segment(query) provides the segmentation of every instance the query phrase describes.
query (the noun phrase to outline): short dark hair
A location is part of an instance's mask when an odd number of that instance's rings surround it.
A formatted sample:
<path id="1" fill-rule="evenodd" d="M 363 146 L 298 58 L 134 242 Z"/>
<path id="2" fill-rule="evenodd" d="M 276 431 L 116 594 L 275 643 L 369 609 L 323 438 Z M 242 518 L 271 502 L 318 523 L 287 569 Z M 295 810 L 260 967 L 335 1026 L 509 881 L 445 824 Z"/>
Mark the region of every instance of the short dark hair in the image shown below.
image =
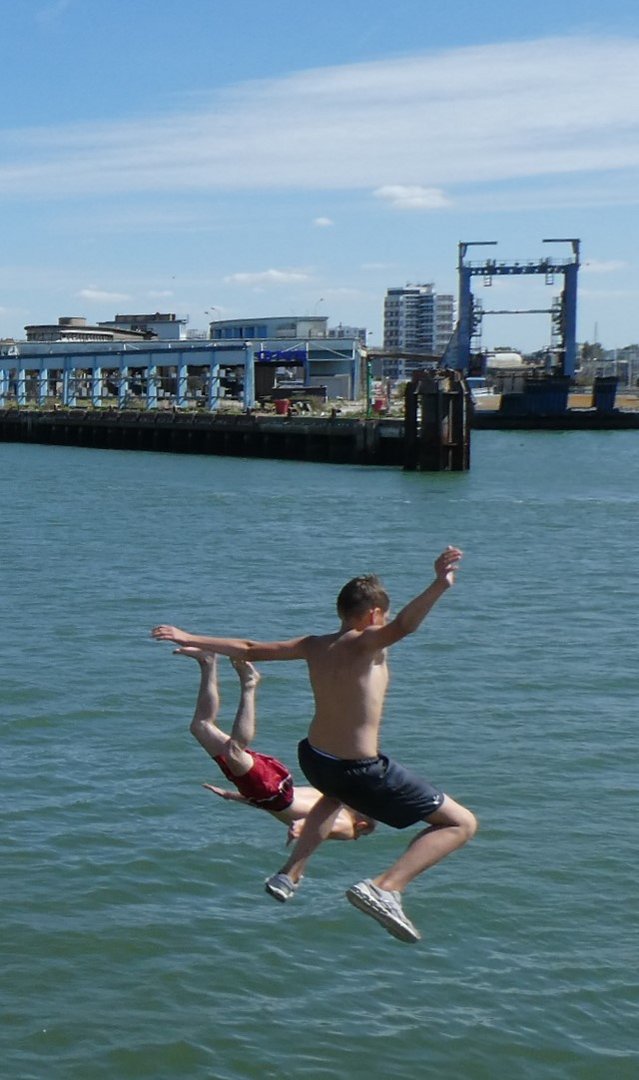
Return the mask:
<path id="1" fill-rule="evenodd" d="M 337 598 L 337 612 L 341 619 L 360 615 L 373 608 L 379 608 L 384 612 L 388 611 L 390 604 L 390 599 L 379 578 L 373 574 L 359 576 L 352 579 L 343 586 Z"/>

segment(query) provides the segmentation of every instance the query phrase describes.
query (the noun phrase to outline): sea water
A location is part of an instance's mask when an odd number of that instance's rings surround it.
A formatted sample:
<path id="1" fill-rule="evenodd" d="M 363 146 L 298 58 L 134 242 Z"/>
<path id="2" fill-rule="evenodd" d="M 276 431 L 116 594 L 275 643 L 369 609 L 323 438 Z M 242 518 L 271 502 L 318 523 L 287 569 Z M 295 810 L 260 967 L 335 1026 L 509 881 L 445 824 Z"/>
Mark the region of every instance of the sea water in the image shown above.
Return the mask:
<path id="1" fill-rule="evenodd" d="M 399 470 L 20 445 L 0 445 L 2 540 L 2 1070 L 9 1080 L 302 1080 L 634 1078 L 639 1074 L 637 911 L 638 762 L 637 663 L 639 441 L 635 433 L 486 433 L 474 433 L 472 470 L 465 474 L 406 474 Z M 432 580 L 434 556 L 449 542 L 465 549 L 458 581 L 415 635 L 393 648 L 383 741 L 386 750 L 424 774 L 478 814 L 481 829 L 473 842 L 411 885 L 404 906 L 424 936 L 418 945 L 400 944 L 343 899 L 349 884 L 389 866 L 411 836 L 382 827 L 356 843 L 328 843 L 315 855 L 298 896 L 284 907 L 264 894 L 263 882 L 285 859 L 285 828 L 263 813 L 220 800 L 200 786 L 220 776 L 188 732 L 197 685 L 197 664 L 148 639 L 151 626 L 166 621 L 196 632 L 275 638 L 334 629 L 336 591 L 356 572 L 379 572 L 397 609 Z M 262 664 L 257 746 L 288 761 L 299 778 L 294 749 L 310 718 L 311 698 L 303 663 Z M 223 661 L 221 725 L 231 726 L 237 698 L 236 673 Z"/>

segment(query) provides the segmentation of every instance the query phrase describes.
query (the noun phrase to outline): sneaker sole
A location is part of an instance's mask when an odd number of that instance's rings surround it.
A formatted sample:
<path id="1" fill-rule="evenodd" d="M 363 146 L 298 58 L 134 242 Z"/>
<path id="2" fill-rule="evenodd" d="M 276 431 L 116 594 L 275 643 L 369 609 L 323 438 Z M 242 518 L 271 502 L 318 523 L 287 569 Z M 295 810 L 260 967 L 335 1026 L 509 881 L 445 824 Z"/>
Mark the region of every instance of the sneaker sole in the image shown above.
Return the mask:
<path id="1" fill-rule="evenodd" d="M 385 909 L 378 905 L 367 896 L 361 894 L 351 888 L 345 893 L 346 897 L 351 904 L 363 913 L 372 917 L 386 929 L 388 933 L 400 941 L 408 943 L 414 943 L 421 940 L 421 936 L 415 928 L 411 928 L 393 918 Z"/>
<path id="2" fill-rule="evenodd" d="M 285 891 L 272 886 L 267 883 L 265 885 L 265 891 L 272 897 L 282 903 L 284 903 L 292 898 L 295 894 L 292 892 Z"/>

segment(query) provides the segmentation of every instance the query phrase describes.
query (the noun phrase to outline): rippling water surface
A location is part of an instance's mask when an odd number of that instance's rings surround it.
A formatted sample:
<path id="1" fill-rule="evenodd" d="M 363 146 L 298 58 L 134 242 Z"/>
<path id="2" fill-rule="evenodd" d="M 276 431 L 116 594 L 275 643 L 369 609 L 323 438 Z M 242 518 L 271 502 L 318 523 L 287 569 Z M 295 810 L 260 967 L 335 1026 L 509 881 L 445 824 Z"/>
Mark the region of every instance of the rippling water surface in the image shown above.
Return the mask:
<path id="1" fill-rule="evenodd" d="M 639 1075 L 637 944 L 637 658 L 639 441 L 634 433 L 474 433 L 472 470 L 466 475 L 419 475 L 390 470 L 1 444 L 0 487 L 3 511 L 2 800 L 3 1073 L 12 1080 L 190 1080 L 440 1078 L 447 1080 L 633 1078 Z M 401 945 L 344 902 L 344 888 L 390 863 L 407 839 L 385 828 L 355 844 L 328 844 L 317 854 L 298 897 L 285 908 L 264 895 L 262 882 L 283 860 L 285 830 L 264 814 L 218 800 L 200 787 L 216 770 L 187 732 L 197 683 L 197 666 L 147 638 L 150 626 L 166 620 L 196 631 L 275 637 L 334 627 L 334 598 L 343 581 L 361 571 L 380 571 L 397 607 L 432 578 L 432 559 L 448 541 L 466 551 L 458 586 L 442 600 L 418 634 L 394 648 L 384 738 L 386 749 L 425 773 L 477 813 L 482 827 L 474 843 L 413 884 L 405 906 L 425 937 L 418 947 Z M 295 764 L 294 748 L 309 718 L 310 698 L 303 664 L 264 665 L 259 695 L 260 746 Z M 236 675 L 222 665 L 222 722 L 232 723 Z"/>

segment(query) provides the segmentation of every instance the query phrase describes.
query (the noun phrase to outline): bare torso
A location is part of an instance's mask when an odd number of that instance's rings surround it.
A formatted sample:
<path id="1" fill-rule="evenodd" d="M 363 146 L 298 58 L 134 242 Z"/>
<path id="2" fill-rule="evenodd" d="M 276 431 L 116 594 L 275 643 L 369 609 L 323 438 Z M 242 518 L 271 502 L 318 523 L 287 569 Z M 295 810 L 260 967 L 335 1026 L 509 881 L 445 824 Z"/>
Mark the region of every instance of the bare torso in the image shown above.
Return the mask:
<path id="1" fill-rule="evenodd" d="M 377 756 L 379 731 L 389 675 L 384 650 L 374 653 L 358 648 L 359 632 L 352 629 L 308 639 L 307 659 L 311 684 L 315 700 L 315 714 L 309 729 L 309 742 L 317 749 L 342 758 L 352 759 Z"/>

